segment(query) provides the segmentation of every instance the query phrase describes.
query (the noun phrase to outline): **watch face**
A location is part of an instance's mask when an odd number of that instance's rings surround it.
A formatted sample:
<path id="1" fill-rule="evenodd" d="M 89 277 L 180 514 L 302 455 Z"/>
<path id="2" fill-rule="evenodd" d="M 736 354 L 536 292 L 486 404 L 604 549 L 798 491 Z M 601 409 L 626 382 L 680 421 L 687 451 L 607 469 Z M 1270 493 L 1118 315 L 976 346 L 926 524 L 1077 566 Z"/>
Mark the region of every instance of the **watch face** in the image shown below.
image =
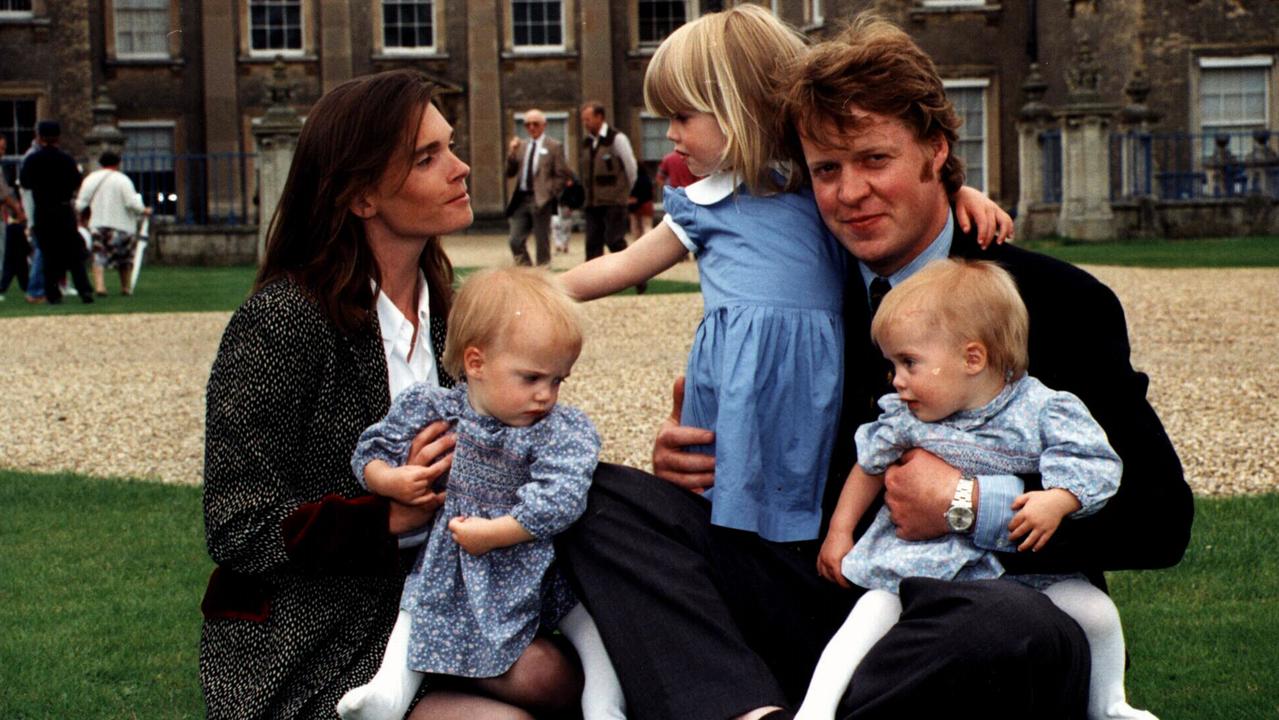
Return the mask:
<path id="1" fill-rule="evenodd" d="M 946 513 L 946 519 L 948 524 L 952 531 L 959 532 L 967 531 L 972 526 L 974 519 L 974 514 L 971 508 L 961 507 L 950 507 Z"/>

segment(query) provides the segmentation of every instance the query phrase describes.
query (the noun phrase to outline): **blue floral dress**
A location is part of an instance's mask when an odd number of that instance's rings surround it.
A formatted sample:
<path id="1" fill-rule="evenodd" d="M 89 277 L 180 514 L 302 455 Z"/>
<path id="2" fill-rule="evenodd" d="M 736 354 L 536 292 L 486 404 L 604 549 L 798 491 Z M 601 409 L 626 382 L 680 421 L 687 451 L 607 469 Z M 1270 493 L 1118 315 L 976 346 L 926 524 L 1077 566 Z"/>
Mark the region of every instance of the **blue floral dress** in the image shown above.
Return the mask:
<path id="1" fill-rule="evenodd" d="M 386 418 L 363 432 L 352 459 L 352 468 L 362 483 L 364 466 L 376 458 L 395 466 L 403 464 L 414 436 L 428 423 L 443 419 L 453 423 L 457 441 L 444 506 L 437 515 L 415 567 L 406 580 L 400 607 L 411 615 L 409 667 L 418 671 L 468 677 L 493 677 L 506 672 L 531 642 L 539 627 L 552 627 L 578 603 L 554 565 L 553 536 L 573 523 L 585 509 L 587 491 L 598 460 L 600 440 L 589 419 L 581 411 L 561 404 L 531 427 L 511 427 L 475 412 L 468 401 L 465 382 L 450 391 L 422 383 L 410 387 L 396 397 Z M 535 539 L 474 557 L 454 542 L 446 524 L 458 515 L 491 518 L 512 515 Z"/>
<path id="2" fill-rule="evenodd" d="M 667 224 L 697 259 L 705 310 L 688 357 L 681 423 L 714 430 L 715 485 L 707 494 L 712 503 L 712 524 L 753 532 L 768 540 L 785 542 L 815 539 L 820 530 L 823 491 L 838 424 L 842 397 L 844 336 L 842 306 L 847 254 L 823 224 L 810 191 L 754 197 L 743 186 L 734 190 L 731 175 L 717 174 L 684 188 L 668 189 L 663 197 Z"/>
<path id="3" fill-rule="evenodd" d="M 1075 394 L 1052 390 L 1033 377 L 1027 376 L 1009 384 L 990 402 L 981 408 L 959 412 L 938 422 L 926 423 L 915 417 L 895 392 L 879 399 L 882 412 L 878 420 L 862 425 L 856 433 L 858 464 L 870 475 L 880 475 L 909 448 L 919 447 L 934 454 L 963 473 L 1003 475 L 1041 473 L 1043 489 L 1063 488 L 1075 495 L 1082 505 L 1073 518 L 1097 512 L 1118 489 L 1123 463 L 1108 443 L 1106 434 Z M 968 535 L 950 533 L 926 542 L 900 539 L 884 505 L 869 528 L 841 562 L 843 576 L 861 587 L 897 592 L 901 579 L 914 576 L 950 580 L 992 579 L 1003 575 L 1003 567 L 994 554 L 976 546 Z M 1064 579 L 1065 575 L 1016 575 L 1014 579 L 1040 589 Z"/>

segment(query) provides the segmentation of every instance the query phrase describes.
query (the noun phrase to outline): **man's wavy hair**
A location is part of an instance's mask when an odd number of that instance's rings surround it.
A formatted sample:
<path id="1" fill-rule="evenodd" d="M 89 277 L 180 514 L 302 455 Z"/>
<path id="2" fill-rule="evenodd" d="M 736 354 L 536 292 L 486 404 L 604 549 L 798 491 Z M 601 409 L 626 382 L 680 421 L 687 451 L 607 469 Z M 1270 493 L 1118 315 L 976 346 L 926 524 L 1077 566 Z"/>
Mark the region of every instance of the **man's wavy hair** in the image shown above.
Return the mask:
<path id="1" fill-rule="evenodd" d="M 801 135 L 820 142 L 831 126 L 843 133 L 858 130 L 858 119 L 849 112 L 850 107 L 900 119 L 923 142 L 940 135 L 949 143 L 949 155 L 939 177 L 948 194 L 955 194 L 964 183 L 964 165 L 955 152 L 961 120 L 946 96 L 941 79 L 931 58 L 898 26 L 872 13 L 861 13 L 833 39 L 815 45 L 795 68 L 782 96 L 782 109 L 788 122 L 788 147 L 799 167 L 806 167 L 799 141 Z"/>

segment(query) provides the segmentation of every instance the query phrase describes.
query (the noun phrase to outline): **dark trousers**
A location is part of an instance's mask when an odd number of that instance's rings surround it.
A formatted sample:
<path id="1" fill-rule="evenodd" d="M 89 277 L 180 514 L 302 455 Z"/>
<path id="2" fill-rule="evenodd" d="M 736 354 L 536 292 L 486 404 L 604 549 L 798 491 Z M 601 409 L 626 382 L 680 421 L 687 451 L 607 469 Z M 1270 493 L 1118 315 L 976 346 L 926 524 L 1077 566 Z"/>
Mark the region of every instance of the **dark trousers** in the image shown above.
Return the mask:
<path id="1" fill-rule="evenodd" d="M 631 467 L 599 465 L 582 520 L 557 539 L 557 551 L 578 594 L 596 620 L 622 682 L 631 718 L 726 718 L 765 705 L 797 706 L 826 641 L 843 621 L 858 595 L 822 580 L 815 571 L 818 543 L 771 543 L 752 534 L 710 526 L 708 501 Z M 1089 664 L 1087 642 L 1078 626 L 1038 592 L 1007 580 L 958 584 L 913 578 L 902 586 L 903 618 L 861 663 L 841 707 L 840 718 L 991 717 L 1014 707 L 1029 718 L 1082 718 L 1085 710 Z"/>
<path id="2" fill-rule="evenodd" d="M 555 203 L 549 202 L 545 208 L 537 209 L 532 194 L 518 191 L 523 196 L 514 203 L 513 210 L 508 219 L 510 229 L 509 246 L 516 264 L 526 266 L 532 264 L 527 249 L 527 238 L 531 231 L 535 239 L 536 265 L 546 265 L 551 262 L 550 243 L 550 230 L 551 218 L 556 209 Z"/>
<path id="3" fill-rule="evenodd" d="M 585 256 L 588 261 L 603 254 L 606 246 L 610 252 L 619 252 L 627 247 L 625 236 L 628 229 L 628 219 L 625 205 L 592 206 L 584 208 L 585 232 Z"/>
<path id="4" fill-rule="evenodd" d="M 68 271 L 70 272 L 73 284 L 82 302 L 94 302 L 93 290 L 85 266 L 86 250 L 78 233 L 42 232 L 41 243 L 44 259 L 45 296 L 50 304 L 56 304 L 62 301 L 62 294 L 59 283 Z"/>
<path id="5" fill-rule="evenodd" d="M 5 241 L 3 266 L 0 272 L 0 294 L 6 293 L 13 279 L 17 280 L 19 288 L 25 293 L 28 286 L 28 259 L 31 249 L 25 235 L 25 224 L 5 224 Z"/>

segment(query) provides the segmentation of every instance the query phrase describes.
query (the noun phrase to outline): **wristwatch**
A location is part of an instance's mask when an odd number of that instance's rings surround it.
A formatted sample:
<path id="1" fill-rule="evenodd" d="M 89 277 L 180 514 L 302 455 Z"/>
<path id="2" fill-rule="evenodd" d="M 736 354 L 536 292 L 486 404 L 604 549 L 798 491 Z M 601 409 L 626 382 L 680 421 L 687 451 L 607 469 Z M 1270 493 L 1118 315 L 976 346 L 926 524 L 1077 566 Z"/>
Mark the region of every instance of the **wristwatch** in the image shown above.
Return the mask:
<path id="1" fill-rule="evenodd" d="M 970 475 L 965 475 L 960 478 L 951 504 L 944 515 L 948 526 L 951 531 L 957 533 L 966 533 L 971 530 L 975 519 L 972 500 L 975 477 Z"/>

